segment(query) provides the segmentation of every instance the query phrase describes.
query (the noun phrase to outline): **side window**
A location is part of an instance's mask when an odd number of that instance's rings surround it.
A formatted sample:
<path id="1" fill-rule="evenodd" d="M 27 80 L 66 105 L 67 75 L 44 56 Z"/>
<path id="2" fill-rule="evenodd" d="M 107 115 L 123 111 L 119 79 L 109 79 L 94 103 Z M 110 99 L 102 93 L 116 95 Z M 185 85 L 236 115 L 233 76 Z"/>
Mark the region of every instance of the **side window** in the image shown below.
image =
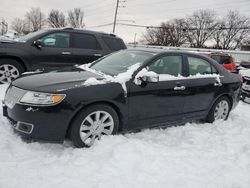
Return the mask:
<path id="1" fill-rule="evenodd" d="M 220 64 L 230 64 L 231 58 L 230 56 L 221 56 L 221 60 Z"/>
<path id="2" fill-rule="evenodd" d="M 210 57 L 219 63 L 221 62 L 221 56 L 215 55 L 213 55 Z"/>
<path id="3" fill-rule="evenodd" d="M 121 50 L 121 49 L 125 49 L 126 47 L 124 43 L 121 39 L 117 38 L 106 37 L 102 37 L 102 38 L 106 44 L 109 48 L 110 49 L 114 51 Z"/>
<path id="4" fill-rule="evenodd" d="M 158 74 L 166 74 L 170 75 L 175 76 L 181 75 L 182 71 L 182 56 L 175 56 L 169 55 L 167 56 L 161 57 L 161 58 L 152 63 L 149 67 L 149 71 L 152 71 Z"/>
<path id="5" fill-rule="evenodd" d="M 72 44 L 73 48 L 88 49 L 97 50 L 101 50 L 101 47 L 97 40 L 95 36 L 90 34 L 74 33 L 73 34 L 73 40 Z"/>
<path id="6" fill-rule="evenodd" d="M 205 60 L 200 58 L 194 57 L 188 57 L 189 69 L 189 73 L 190 75 L 203 74 L 211 74 L 213 73 L 212 68 L 212 66 Z M 216 70 L 215 67 L 214 69 Z"/>
<path id="7" fill-rule="evenodd" d="M 70 39 L 70 35 L 69 33 L 59 32 L 57 33 L 53 33 L 45 36 L 38 40 L 44 43 L 42 44 L 46 47 L 63 48 L 68 48 L 69 46 Z"/>

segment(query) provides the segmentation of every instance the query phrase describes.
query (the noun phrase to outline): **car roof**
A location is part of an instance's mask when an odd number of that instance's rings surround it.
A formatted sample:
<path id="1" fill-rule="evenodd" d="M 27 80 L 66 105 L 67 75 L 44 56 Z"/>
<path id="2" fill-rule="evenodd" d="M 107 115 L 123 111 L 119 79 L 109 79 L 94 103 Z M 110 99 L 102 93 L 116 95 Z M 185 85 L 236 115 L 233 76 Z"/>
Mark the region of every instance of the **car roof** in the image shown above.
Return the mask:
<path id="1" fill-rule="evenodd" d="M 126 49 L 126 51 L 143 52 L 151 53 L 157 55 L 157 56 L 166 53 L 174 53 L 182 55 L 190 55 L 200 57 L 204 59 L 210 60 L 208 61 L 214 65 L 220 73 L 226 74 L 228 71 L 222 67 L 219 63 L 214 60 L 210 58 L 206 55 L 204 54 L 198 53 L 195 51 L 190 51 L 174 50 L 166 49 L 148 48 L 128 48 L 130 49 Z"/>
<path id="2" fill-rule="evenodd" d="M 67 27 L 65 28 L 49 28 L 46 30 L 51 31 L 70 31 L 84 33 L 92 34 L 96 35 L 100 35 L 108 37 L 111 37 L 120 38 L 118 37 L 114 34 L 112 33 L 108 33 L 95 31 L 82 29 L 78 28 L 73 28 Z"/>
<path id="3" fill-rule="evenodd" d="M 133 51 L 141 51 L 151 53 L 157 54 L 166 53 L 173 53 L 194 55 L 205 57 L 207 58 L 207 56 L 203 54 L 199 53 L 198 53 L 195 51 L 191 51 L 175 50 L 167 49 L 151 48 L 130 48 L 126 50 Z"/>

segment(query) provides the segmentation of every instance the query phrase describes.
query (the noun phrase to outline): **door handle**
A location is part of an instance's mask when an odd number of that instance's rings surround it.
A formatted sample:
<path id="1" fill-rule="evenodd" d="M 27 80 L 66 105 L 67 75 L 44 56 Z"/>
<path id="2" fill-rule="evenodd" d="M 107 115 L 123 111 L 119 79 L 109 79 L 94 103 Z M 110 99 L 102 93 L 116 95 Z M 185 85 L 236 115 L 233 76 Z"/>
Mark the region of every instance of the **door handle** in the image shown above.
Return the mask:
<path id="1" fill-rule="evenodd" d="M 101 57 L 103 55 L 101 54 L 94 54 L 95 57 Z"/>
<path id="2" fill-rule="evenodd" d="M 64 51 L 63 53 L 62 51 L 62 55 L 71 55 L 71 52 Z"/>
<path id="3" fill-rule="evenodd" d="M 187 88 L 184 86 L 176 86 L 175 85 L 174 90 L 185 90 Z"/>

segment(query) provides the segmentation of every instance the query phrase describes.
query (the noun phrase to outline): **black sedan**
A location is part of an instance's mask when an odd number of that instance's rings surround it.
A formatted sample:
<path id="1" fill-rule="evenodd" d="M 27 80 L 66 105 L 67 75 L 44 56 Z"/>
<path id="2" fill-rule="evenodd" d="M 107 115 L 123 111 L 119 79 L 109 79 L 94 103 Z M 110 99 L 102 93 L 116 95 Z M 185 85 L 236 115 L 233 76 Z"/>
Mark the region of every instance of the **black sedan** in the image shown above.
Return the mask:
<path id="1" fill-rule="evenodd" d="M 230 112 L 239 101 L 241 82 L 238 76 L 227 71 L 212 59 L 201 55 L 186 52 L 147 50 L 136 50 L 130 49 L 111 54 L 87 66 L 47 73 L 37 73 L 30 75 L 24 75 L 13 82 L 7 90 L 3 105 L 3 114 L 12 122 L 14 130 L 26 139 L 41 140 L 52 142 L 63 142 L 68 136 L 76 147 L 92 146 L 96 139 L 100 139 L 104 135 L 109 135 L 146 128 L 169 126 L 181 124 L 194 120 L 199 120 L 210 122 L 221 119 L 226 120 Z"/>

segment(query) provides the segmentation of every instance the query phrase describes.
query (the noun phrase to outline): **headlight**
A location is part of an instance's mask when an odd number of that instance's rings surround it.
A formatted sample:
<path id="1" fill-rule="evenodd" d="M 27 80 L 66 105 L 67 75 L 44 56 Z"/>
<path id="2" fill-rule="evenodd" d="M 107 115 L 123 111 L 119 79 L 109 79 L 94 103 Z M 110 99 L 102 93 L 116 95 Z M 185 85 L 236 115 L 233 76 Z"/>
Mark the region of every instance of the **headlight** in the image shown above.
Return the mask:
<path id="1" fill-rule="evenodd" d="M 51 94 L 47 93 L 33 92 L 29 91 L 24 94 L 24 95 L 20 100 L 19 102 L 21 103 L 33 105 L 38 105 L 45 106 L 54 105 L 59 103 L 64 99 L 66 95 L 64 94 Z"/>

